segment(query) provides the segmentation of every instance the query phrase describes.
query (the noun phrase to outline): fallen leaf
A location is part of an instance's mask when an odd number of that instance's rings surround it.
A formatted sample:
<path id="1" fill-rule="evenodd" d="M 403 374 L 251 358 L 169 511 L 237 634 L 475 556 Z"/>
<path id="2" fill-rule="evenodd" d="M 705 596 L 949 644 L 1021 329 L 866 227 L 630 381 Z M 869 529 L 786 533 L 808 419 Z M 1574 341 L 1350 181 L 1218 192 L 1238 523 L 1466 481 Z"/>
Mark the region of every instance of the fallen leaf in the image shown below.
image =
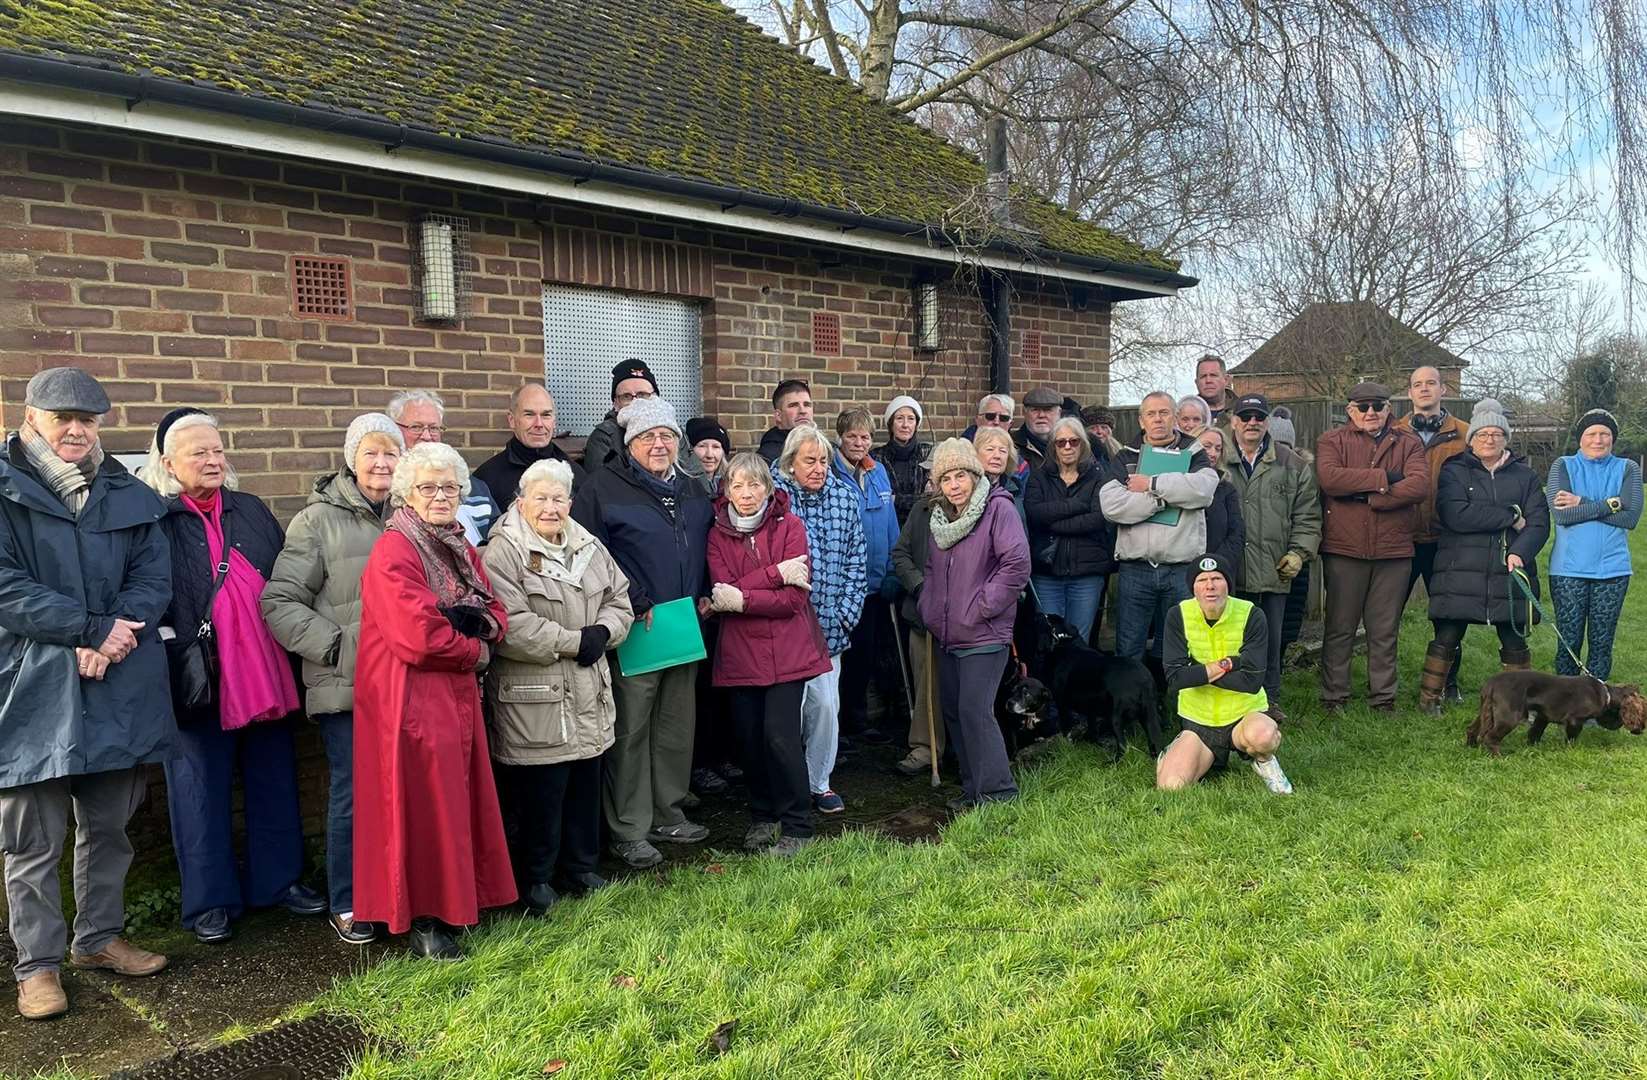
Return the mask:
<path id="1" fill-rule="evenodd" d="M 712 874 L 723 874 L 725 870 L 724 864 L 712 863 L 704 866 L 704 872 Z"/>
<path id="2" fill-rule="evenodd" d="M 632 976 L 625 974 L 620 974 L 612 977 L 611 984 L 613 987 L 625 989 L 634 989 L 637 985 L 637 980 Z"/>
<path id="3" fill-rule="evenodd" d="M 562 1059 L 554 1059 L 547 1062 L 542 1069 L 543 1075 L 553 1075 L 558 1073 L 565 1069 L 567 1065 L 566 1061 Z"/>
<path id="4" fill-rule="evenodd" d="M 718 1025 L 705 1040 L 703 1048 L 706 1052 L 713 1055 L 724 1054 L 729 1050 L 732 1036 L 738 1025 L 738 1019 L 734 1018 Z"/>

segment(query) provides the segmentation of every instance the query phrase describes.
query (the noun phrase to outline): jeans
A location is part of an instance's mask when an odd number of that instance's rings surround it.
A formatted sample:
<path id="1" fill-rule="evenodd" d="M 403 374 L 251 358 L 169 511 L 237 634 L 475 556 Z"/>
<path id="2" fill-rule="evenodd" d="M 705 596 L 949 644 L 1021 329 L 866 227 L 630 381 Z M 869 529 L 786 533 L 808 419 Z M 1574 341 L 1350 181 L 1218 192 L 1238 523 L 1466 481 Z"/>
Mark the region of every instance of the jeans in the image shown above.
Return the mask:
<path id="1" fill-rule="evenodd" d="M 313 718 L 319 727 L 328 761 L 329 781 L 326 828 L 326 857 L 329 907 L 333 914 L 351 913 L 353 909 L 353 712 L 318 714 Z"/>
<path id="2" fill-rule="evenodd" d="M 1628 575 L 1607 579 L 1592 579 L 1553 575 L 1549 578 L 1558 631 L 1575 653 L 1583 650 L 1586 631 L 1588 638 L 1588 657 L 1585 665 L 1596 678 L 1605 680 L 1610 676 L 1614 638 L 1630 579 Z M 1555 670 L 1559 675 L 1579 675 L 1577 666 L 1558 642 L 1555 657 Z"/>
<path id="3" fill-rule="evenodd" d="M 1116 639 L 1116 656 L 1142 660 L 1152 626 L 1164 626 L 1165 613 L 1169 607 L 1191 597 L 1191 591 L 1186 577 L 1188 564 L 1152 564 L 1142 561 L 1131 560 L 1121 562 L 1118 574 L 1118 597 Z M 1158 633 L 1153 654 L 1160 656 L 1163 643 Z"/>
<path id="4" fill-rule="evenodd" d="M 1105 577 L 1101 575 L 1074 577 L 1057 577 L 1035 573 L 1032 577 L 1034 596 L 1043 615 L 1056 615 L 1064 619 L 1084 641 L 1088 638 L 1098 614 L 1104 591 Z"/>
<path id="5" fill-rule="evenodd" d="M 811 794 L 818 795 L 830 790 L 830 782 L 837 755 L 839 729 L 841 656 L 831 657 L 831 671 L 814 677 L 805 683 L 802 698 L 802 736 Z"/>

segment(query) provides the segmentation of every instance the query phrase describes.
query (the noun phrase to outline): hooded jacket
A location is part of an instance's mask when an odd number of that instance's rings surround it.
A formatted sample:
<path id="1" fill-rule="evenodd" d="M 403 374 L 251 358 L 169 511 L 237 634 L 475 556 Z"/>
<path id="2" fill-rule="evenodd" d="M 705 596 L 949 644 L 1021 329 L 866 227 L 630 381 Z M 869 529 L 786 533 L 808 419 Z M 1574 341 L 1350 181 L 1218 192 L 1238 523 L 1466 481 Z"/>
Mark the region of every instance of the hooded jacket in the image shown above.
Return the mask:
<path id="1" fill-rule="evenodd" d="M 708 559 L 711 581 L 739 588 L 744 598 L 743 612 L 721 612 L 714 658 L 713 684 L 724 687 L 761 687 L 810 679 L 831 670 L 830 655 L 806 589 L 784 584 L 777 563 L 809 553 L 805 526 L 792 511 L 787 492 L 774 489 L 762 524 L 751 533 L 741 533 L 730 521 L 730 500 L 723 495 L 715 500 L 715 522 L 708 539 Z"/>
<path id="2" fill-rule="evenodd" d="M 1492 473 L 1471 450 L 1450 458 L 1443 467 L 1435 500 L 1440 529 L 1429 593 L 1429 614 L 1432 619 L 1463 620 L 1474 623 L 1502 623 L 1512 621 L 1524 631 L 1532 625 L 1533 617 L 1524 598 L 1512 589 L 1506 555 L 1519 555 L 1535 596 L 1539 593 L 1536 558 L 1550 536 L 1550 516 L 1540 479 L 1524 457 L 1513 454 Z M 1526 525 L 1519 533 L 1510 530 L 1519 512 Z"/>
<path id="3" fill-rule="evenodd" d="M 968 535 L 948 549 L 939 549 L 936 539 L 929 535 L 925 574 L 918 604 L 923 624 L 941 646 L 950 651 L 1011 643 L 1019 596 L 1030 577 L 1030 558 L 1027 538 L 1010 494 L 1000 486 L 991 485 L 981 517 Z"/>
<path id="4" fill-rule="evenodd" d="M 271 632 L 280 645 L 302 658 L 307 715 L 312 716 L 350 711 L 353 707 L 354 675 L 360 628 L 361 577 L 371 551 L 383 531 L 384 521 L 364 497 L 350 474 L 342 471 L 318 477 L 305 507 L 293 518 L 261 598 L 261 610 Z"/>
<path id="5" fill-rule="evenodd" d="M 602 754 L 614 741 L 615 709 L 609 660 L 604 654 L 590 667 L 576 664 L 584 627 L 599 625 L 608 630 L 608 650 L 625 641 L 633 621 L 626 578 L 606 549 L 574 519 L 565 523 L 566 563 L 557 560 L 514 506 L 493 529 L 482 557 L 495 596 L 507 614 L 507 628 L 485 675 L 490 752 L 494 761 L 514 765 L 543 765 L 588 759 Z"/>
<path id="6" fill-rule="evenodd" d="M 78 519 L 36 474 L 15 434 L 0 461 L 0 789 L 68 776 L 115 770 L 166 759 L 175 732 L 166 659 L 157 631 L 170 597 L 170 552 L 159 522 L 165 511 L 160 498 L 109 455 L 95 475 Z M 74 648 L 96 648 L 106 640 L 116 617 L 145 623 L 135 649 L 100 681 L 80 678 Z"/>

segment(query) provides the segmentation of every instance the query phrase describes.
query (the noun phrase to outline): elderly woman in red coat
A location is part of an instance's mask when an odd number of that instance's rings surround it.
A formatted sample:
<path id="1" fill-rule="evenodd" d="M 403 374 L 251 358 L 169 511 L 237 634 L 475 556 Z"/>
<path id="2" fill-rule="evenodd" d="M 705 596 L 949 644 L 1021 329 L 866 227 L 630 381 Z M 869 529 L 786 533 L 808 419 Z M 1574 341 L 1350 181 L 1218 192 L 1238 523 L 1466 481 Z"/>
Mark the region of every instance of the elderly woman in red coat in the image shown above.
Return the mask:
<path id="1" fill-rule="evenodd" d="M 711 607 L 722 614 L 713 672 L 714 686 L 729 688 L 732 715 L 742 748 L 753 822 L 744 840 L 745 849 L 788 857 L 813 842 L 810 789 L 802 741 L 802 690 L 807 680 L 832 669 L 822 630 L 810 602 L 807 535 L 803 522 L 791 511 L 787 493 L 775 490 L 769 466 L 757 453 L 744 452 L 727 464 L 706 553 L 712 584 Z"/>
<path id="2" fill-rule="evenodd" d="M 391 933 L 410 932 L 413 953 L 442 961 L 462 958 L 454 930 L 477 923 L 481 909 L 513 903 L 516 893 L 487 747 L 477 675 L 505 630 L 505 609 L 494 597 L 477 552 L 467 543 L 455 513 L 468 489 L 468 470 L 458 453 L 442 443 L 424 443 L 409 450 L 396 467 L 390 495 L 398 507 L 372 551 L 362 577 L 362 610 L 355 693 L 355 810 L 354 879 L 355 919 L 386 923 Z"/>

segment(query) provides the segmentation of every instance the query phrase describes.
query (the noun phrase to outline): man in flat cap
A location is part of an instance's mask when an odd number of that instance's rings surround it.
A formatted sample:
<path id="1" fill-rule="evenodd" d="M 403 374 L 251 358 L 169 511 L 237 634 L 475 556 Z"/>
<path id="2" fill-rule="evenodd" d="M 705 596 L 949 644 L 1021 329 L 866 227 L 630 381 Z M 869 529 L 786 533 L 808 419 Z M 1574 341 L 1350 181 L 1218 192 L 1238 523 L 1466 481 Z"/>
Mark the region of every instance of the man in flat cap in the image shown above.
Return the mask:
<path id="1" fill-rule="evenodd" d="M 1412 432 L 1394 427 L 1388 388 L 1366 381 L 1349 391 L 1346 424 L 1323 434 L 1316 444 L 1316 473 L 1326 509 L 1321 551 L 1325 575 L 1326 608 L 1321 679 L 1321 702 L 1330 712 L 1344 707 L 1350 695 L 1350 662 L 1357 628 L 1365 625 L 1368 651 L 1368 702 L 1375 711 L 1394 712 L 1397 687 L 1397 634 L 1406 597 L 1417 522 L 1417 506 L 1429 492 L 1429 468 L 1423 443 Z"/>
<path id="2" fill-rule="evenodd" d="M 1046 459 L 1052 426 L 1061 417 L 1064 397 L 1052 388 L 1044 385 L 1032 389 L 1024 398 L 1025 422 L 1012 432 L 1012 438 L 1018 450 L 1020 462 L 1018 472 L 1021 476 L 1042 465 Z"/>
<path id="3" fill-rule="evenodd" d="M 77 967 L 107 969 L 126 976 L 150 976 L 165 967 L 165 957 L 136 948 L 122 939 L 124 881 L 133 853 L 124 829 L 145 792 L 141 764 L 163 760 L 174 732 L 166 658 L 156 628 L 170 598 L 170 550 L 158 524 L 165 511 L 159 497 L 100 449 L 98 425 L 111 404 L 97 380 L 77 368 L 41 371 L 28 383 L 22 427 L 7 441 L 0 465 L 0 654 L 9 670 L 7 694 L 0 701 L 0 835 L 11 935 L 17 950 L 18 1011 L 27 1019 L 47 1019 L 69 1008 L 59 977 L 68 937 L 60 899 L 59 870 L 71 806 L 76 824 L 74 885 L 76 915 L 70 961 Z"/>

